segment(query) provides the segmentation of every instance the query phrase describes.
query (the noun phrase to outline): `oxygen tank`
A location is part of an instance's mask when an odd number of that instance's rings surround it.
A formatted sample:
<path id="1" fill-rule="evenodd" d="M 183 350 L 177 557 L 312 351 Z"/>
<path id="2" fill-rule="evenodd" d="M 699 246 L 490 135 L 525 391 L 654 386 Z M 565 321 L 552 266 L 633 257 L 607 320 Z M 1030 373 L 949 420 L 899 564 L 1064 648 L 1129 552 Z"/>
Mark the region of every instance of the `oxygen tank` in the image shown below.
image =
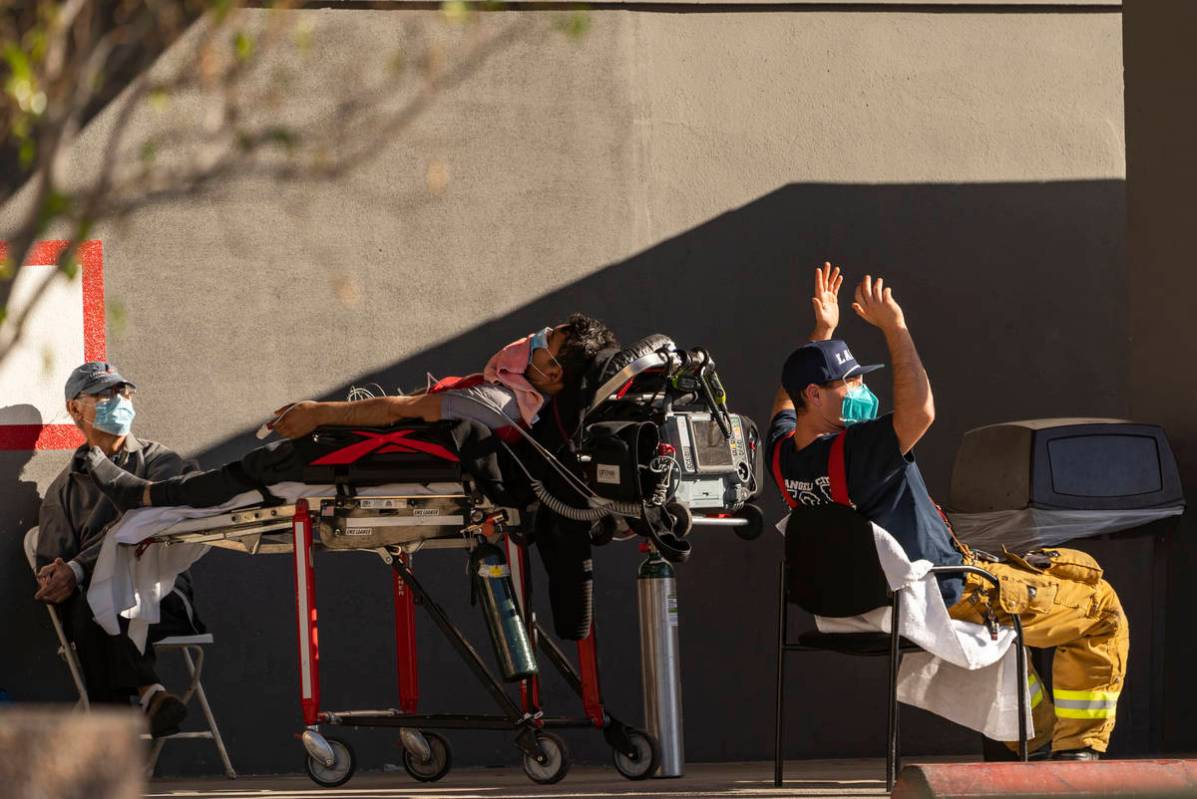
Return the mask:
<path id="1" fill-rule="evenodd" d="M 638 570 L 637 584 L 645 726 L 648 733 L 657 740 L 660 751 L 660 765 L 656 777 L 679 777 L 683 775 L 684 758 L 676 586 L 673 568 L 654 548 Z"/>
<path id="2" fill-rule="evenodd" d="M 509 568 L 502 551 L 496 546 L 483 542 L 476 547 L 470 557 L 470 571 L 475 597 L 479 598 L 493 647 L 505 681 L 517 682 L 537 674 L 538 670 L 525 627 L 519 614 Z"/>

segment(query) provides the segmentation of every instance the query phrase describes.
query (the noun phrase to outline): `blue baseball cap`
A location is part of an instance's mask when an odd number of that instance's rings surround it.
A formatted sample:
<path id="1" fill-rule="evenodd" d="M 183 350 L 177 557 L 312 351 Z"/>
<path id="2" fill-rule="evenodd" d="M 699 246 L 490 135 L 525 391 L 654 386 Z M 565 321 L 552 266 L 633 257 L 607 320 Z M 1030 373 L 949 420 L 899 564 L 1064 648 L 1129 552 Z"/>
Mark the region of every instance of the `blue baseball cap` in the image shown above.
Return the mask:
<path id="1" fill-rule="evenodd" d="M 94 361 L 85 363 L 73 370 L 65 385 L 65 397 L 68 401 L 82 394 L 95 394 L 115 386 L 126 385 L 136 388 L 135 384 L 123 377 L 111 363 L 100 361 Z"/>
<path id="2" fill-rule="evenodd" d="M 883 368 L 884 364 L 860 365 L 843 340 L 832 339 L 810 342 L 795 350 L 786 360 L 782 372 L 782 386 L 789 395 L 798 395 L 810 384 L 823 385 L 848 377 L 859 376 Z"/>

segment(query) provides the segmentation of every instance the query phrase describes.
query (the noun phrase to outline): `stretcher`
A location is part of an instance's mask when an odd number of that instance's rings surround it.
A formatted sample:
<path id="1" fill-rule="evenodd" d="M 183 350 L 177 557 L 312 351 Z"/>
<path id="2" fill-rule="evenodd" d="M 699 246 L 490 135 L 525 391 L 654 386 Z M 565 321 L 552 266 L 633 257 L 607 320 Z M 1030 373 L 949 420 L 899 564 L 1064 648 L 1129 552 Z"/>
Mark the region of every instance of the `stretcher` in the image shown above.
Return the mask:
<path id="1" fill-rule="evenodd" d="M 356 767 L 353 751 L 345 740 L 324 733 L 322 728 L 342 726 L 399 728 L 405 770 L 418 781 L 436 781 L 448 773 L 453 759 L 448 741 L 434 730 L 485 729 L 514 731 L 526 774 L 537 783 L 553 783 L 564 777 L 571 763 L 564 741 L 549 731 L 554 728 L 598 728 L 612 747 L 615 764 L 622 774 L 634 779 L 648 776 L 656 765 L 656 744 L 644 733 L 620 722 L 606 711 L 600 695 L 594 633 L 578 643 L 578 668 L 574 667 L 559 646 L 545 633 L 527 603 L 527 550 L 512 537 L 523 529 L 520 508 L 495 506 L 476 491 L 468 478 L 457 484 L 383 484 L 362 497 L 343 489 L 272 506 L 255 506 L 177 522 L 139 544 L 215 546 L 248 554 L 291 554 L 295 576 L 300 702 L 305 726 L 301 738 L 307 754 L 306 770 L 315 783 L 331 787 L 348 781 Z M 314 552 L 318 549 L 374 552 L 392 568 L 399 697 L 398 708 L 326 710 L 321 707 Z M 421 550 L 471 550 L 486 541 L 505 549 L 522 619 L 533 643 L 582 699 L 584 714 L 576 717 L 547 715 L 540 706 L 538 679 L 533 676 L 520 681 L 520 701 L 514 701 L 483 659 L 413 573 L 414 555 Z M 414 605 L 421 605 L 493 699 L 498 712 L 474 714 L 420 714 Z"/>
<path id="2" fill-rule="evenodd" d="M 420 782 L 441 779 L 452 766 L 450 744 L 437 730 L 484 729 L 513 731 L 526 776 L 538 783 L 557 783 L 570 768 L 569 752 L 552 728 L 597 728 L 611 748 L 615 767 L 628 779 L 645 779 L 657 769 L 657 744 L 649 735 L 614 718 L 605 707 L 600 691 L 594 626 L 577 644 L 577 668 L 544 630 L 530 606 L 527 567 L 528 506 L 501 505 L 491 500 L 453 452 L 429 454 L 443 427 L 414 422 L 385 429 L 316 430 L 340 448 L 310 463 L 323 465 L 310 479 L 325 484 L 318 489 L 264 493 L 267 502 L 218 510 L 199 518 L 180 519 L 144 538 L 138 547 L 215 546 L 253 555 L 290 553 L 295 577 L 300 699 L 307 773 L 320 786 L 338 786 L 352 777 L 356 764 L 349 744 L 324 730 L 339 726 L 399 728 L 405 770 Z M 695 524 L 724 525 L 748 539 L 761 534 L 760 511 L 752 502 L 760 485 L 759 435 L 749 419 L 730 414 L 710 356 L 700 350 L 682 352 L 666 337 L 654 335 L 606 359 L 595 376 L 594 400 L 583 407 L 577 430 L 577 462 L 570 471 L 528 435 L 529 443 L 584 500 L 568 502 L 550 494 L 542 481 L 504 444 L 509 460 L 528 479 L 542 510 L 589 526 L 595 544 L 639 534 L 671 560 L 685 560 L 690 546 L 683 538 Z M 398 708 L 331 710 L 321 708 L 314 549 L 374 552 L 392 569 L 399 694 Z M 414 556 L 421 550 L 458 549 L 473 553 L 497 544 L 506 554 L 506 565 L 483 564 L 482 569 L 512 578 L 514 609 L 531 648 L 556 668 L 582 701 L 581 716 L 551 716 L 542 708 L 536 667 L 519 674 L 519 701 L 515 700 L 414 574 Z M 414 605 L 420 604 L 490 695 L 497 711 L 477 714 L 420 713 Z M 376 446 L 380 440 L 401 441 L 401 445 Z M 492 639 L 500 634 L 488 616 Z M 418 480 L 425 462 L 428 481 Z"/>

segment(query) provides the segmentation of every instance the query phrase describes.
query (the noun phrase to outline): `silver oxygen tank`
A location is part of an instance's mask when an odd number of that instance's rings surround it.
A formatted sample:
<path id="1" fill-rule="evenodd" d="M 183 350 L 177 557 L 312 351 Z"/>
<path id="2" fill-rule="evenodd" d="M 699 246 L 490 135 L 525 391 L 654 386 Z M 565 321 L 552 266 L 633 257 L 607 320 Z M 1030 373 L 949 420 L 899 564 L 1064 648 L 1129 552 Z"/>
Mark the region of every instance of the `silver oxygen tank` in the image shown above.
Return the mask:
<path id="1" fill-rule="evenodd" d="M 644 715 L 647 732 L 657 740 L 660 752 L 660 766 L 654 777 L 679 777 L 683 775 L 684 757 L 680 664 L 678 645 L 678 608 L 673 567 L 654 550 L 650 550 L 648 559 L 641 564 L 637 579 L 642 681 L 644 696 Z"/>

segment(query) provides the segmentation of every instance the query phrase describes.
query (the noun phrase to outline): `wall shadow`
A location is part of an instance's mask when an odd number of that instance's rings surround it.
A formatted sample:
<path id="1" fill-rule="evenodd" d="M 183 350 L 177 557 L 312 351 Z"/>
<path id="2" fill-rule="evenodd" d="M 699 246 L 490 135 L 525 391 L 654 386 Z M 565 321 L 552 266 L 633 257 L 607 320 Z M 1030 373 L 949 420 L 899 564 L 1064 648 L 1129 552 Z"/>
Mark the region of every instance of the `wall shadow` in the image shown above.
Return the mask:
<path id="1" fill-rule="evenodd" d="M 936 390 L 939 420 L 918 451 L 931 490 L 945 499 L 953 455 L 962 433 L 976 425 L 1031 416 L 1124 416 L 1127 404 L 1124 370 L 1127 351 L 1124 183 L 1111 180 L 963 185 L 787 185 L 446 342 L 353 381 L 393 387 L 421 385 L 426 371 L 439 375 L 474 372 L 499 345 L 579 309 L 601 317 L 627 342 L 650 332 L 667 332 L 682 346 L 706 346 L 717 360 L 734 409 L 765 423 L 782 359 L 810 333 L 809 288 L 813 268 L 827 258 L 845 266 L 851 281 L 868 272 L 887 276 L 904 308 Z M 696 534 L 694 556 L 678 573 L 687 754 L 690 760 L 763 760 L 771 756 L 776 575 L 782 540 L 773 532 L 750 544 L 725 533 Z M 288 558 L 249 558 L 215 551 L 192 568 L 204 615 L 218 640 L 205 680 L 236 765 L 247 772 L 296 771 L 303 758 L 291 735 L 298 727 L 292 578 Z M 375 707 L 396 701 L 390 589 L 384 564 L 370 555 L 321 553 L 318 572 L 324 705 L 328 708 Z M 880 756 L 884 750 L 884 663 L 808 658 L 791 661 L 788 757 Z M 638 725 L 641 721 L 634 577 L 641 556 L 632 545 L 614 545 L 595 551 L 600 654 L 607 704 L 613 714 Z M 421 620 L 421 708 L 428 711 L 489 711 L 488 699 L 427 621 Z M 477 610 L 469 608 L 460 555 L 436 553 L 416 557 L 417 571 L 481 647 L 486 644 Z M 913 754 L 979 752 L 977 736 L 922 713 L 905 714 L 903 751 Z M 506 734 L 452 734 L 456 763 L 514 765 L 517 755 Z M 1130 555 L 1106 564 L 1108 577 L 1127 597 L 1128 611 L 1147 595 L 1147 574 Z M 364 769 L 399 762 L 392 735 L 349 731 Z M 862 361 L 886 359 L 882 338 L 852 315 L 846 304 L 842 332 Z M 205 747 L 170 752 L 162 759 L 165 773 L 214 771 L 218 765 Z M 258 443 L 248 430 L 196 455 L 207 466 L 235 458 Z M 596 733 L 567 735 L 577 761 L 602 763 L 610 756 Z M 559 679 L 547 678 L 545 702 L 550 713 L 574 713 L 580 709 Z M 1120 727 L 1113 748 L 1122 754 L 1146 751 L 1145 724 Z M 1119 711 L 1143 719 L 1147 698 L 1132 672 Z M 1135 662 L 1146 664 L 1147 625 L 1133 625 Z M 890 390 L 884 373 L 871 384 L 888 407 Z M 770 492 L 766 516 L 779 519 L 783 506 Z M 325 397 L 343 399 L 347 385 Z"/>
<path id="2" fill-rule="evenodd" d="M 57 642 L 42 604 L 33 600 L 36 584 L 23 550 L 23 539 L 28 530 L 36 525 L 41 499 L 36 482 L 23 478 L 25 468 L 33 456 L 33 451 L 0 451 L 0 537 L 0 593 L 5 611 L 0 617 L 0 640 L 9 642 L 0 658 L 0 689 L 6 690 L 13 701 L 76 701 L 67 670 L 56 657 Z M 0 412 L 12 410 L 19 418 L 41 420 L 40 412 L 28 405 L 0 407 Z"/>

